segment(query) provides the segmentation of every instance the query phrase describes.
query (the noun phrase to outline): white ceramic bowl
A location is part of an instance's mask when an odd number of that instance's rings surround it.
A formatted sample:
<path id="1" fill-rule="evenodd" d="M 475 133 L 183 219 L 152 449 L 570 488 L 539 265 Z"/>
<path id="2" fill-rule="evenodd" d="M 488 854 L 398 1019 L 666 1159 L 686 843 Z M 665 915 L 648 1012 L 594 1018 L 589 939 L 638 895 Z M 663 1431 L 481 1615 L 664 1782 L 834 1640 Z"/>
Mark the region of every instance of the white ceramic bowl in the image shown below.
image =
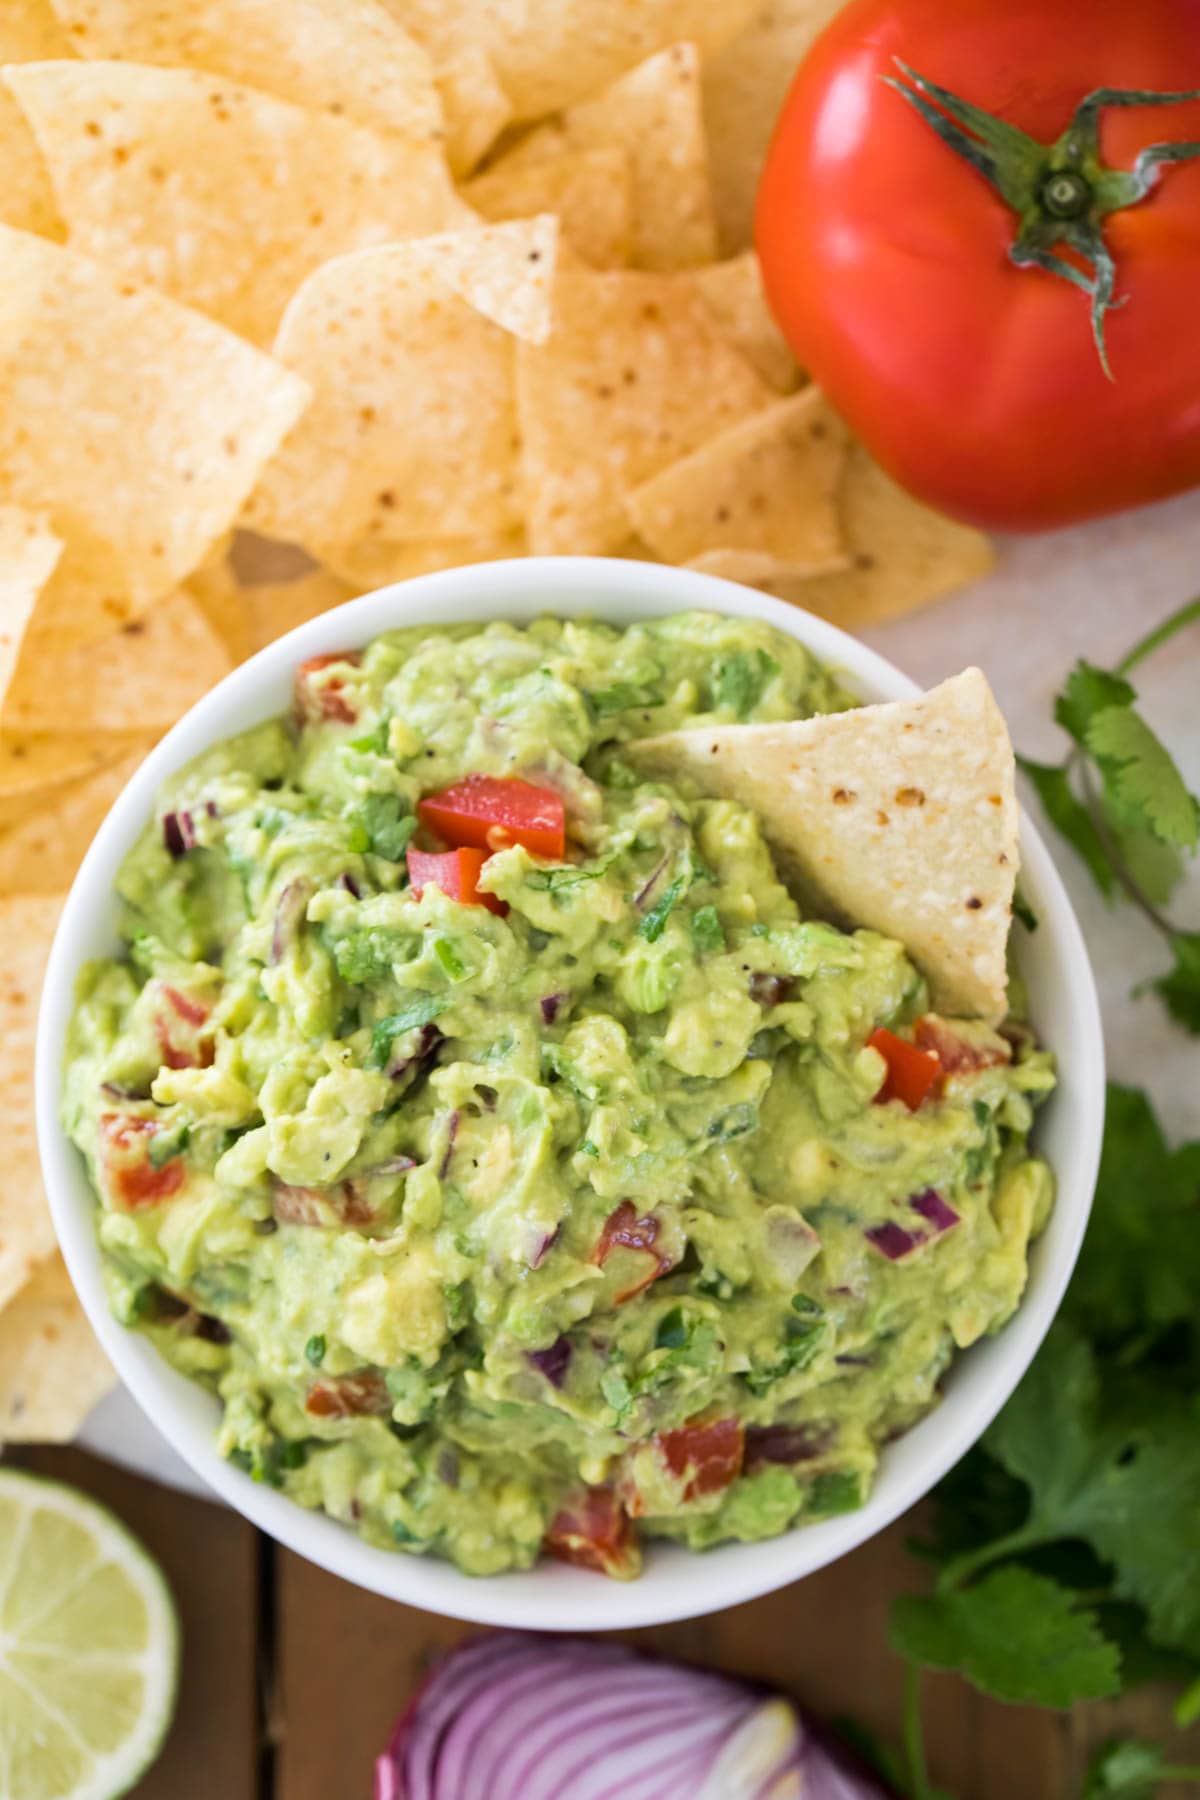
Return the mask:
<path id="1" fill-rule="evenodd" d="M 314 654 L 363 645 L 384 630 L 401 625 L 591 614 L 622 623 L 696 607 L 763 620 L 807 645 L 866 700 L 899 699 L 915 693 L 915 685 L 879 656 L 825 622 L 743 587 L 682 570 L 630 561 L 567 558 L 498 562 L 421 577 L 356 600 L 302 626 L 237 669 L 186 715 L 147 758 L 105 820 L 79 872 L 61 917 L 47 972 L 37 1043 L 37 1105 L 40 1152 L 54 1220 L 71 1277 L 98 1336 L 125 1384 L 162 1434 L 220 1496 L 274 1538 L 321 1566 L 375 1592 L 436 1612 L 492 1624 L 553 1630 L 642 1626 L 716 1610 L 792 1582 L 860 1545 L 924 1495 L 978 1438 L 1019 1380 L 1051 1323 L 1074 1264 L 1091 1203 L 1101 1142 L 1104 1092 L 1101 1027 L 1094 984 L 1080 930 L 1050 856 L 1029 821 L 1022 822 L 1022 883 L 1041 924 L 1034 935 L 1022 933 L 1021 955 L 1038 1032 L 1059 1058 L 1059 1086 L 1039 1118 L 1036 1140 L 1057 1171 L 1059 1190 L 1051 1225 L 1032 1253 L 1027 1293 L 1017 1315 L 1000 1334 L 955 1360 L 941 1405 L 884 1453 L 874 1491 L 863 1509 L 762 1543 L 724 1546 L 697 1556 L 665 1544 L 651 1548 L 642 1578 L 627 1585 L 548 1561 L 529 1572 L 473 1580 L 447 1562 L 372 1548 L 342 1525 L 254 1482 L 215 1452 L 218 1402 L 168 1366 L 145 1338 L 116 1324 L 106 1307 L 93 1228 L 94 1198 L 81 1161 L 58 1121 L 63 1045 L 79 966 L 116 948 L 113 877 L 153 810 L 155 793 L 164 778 L 214 742 L 288 708 L 294 665 Z"/>

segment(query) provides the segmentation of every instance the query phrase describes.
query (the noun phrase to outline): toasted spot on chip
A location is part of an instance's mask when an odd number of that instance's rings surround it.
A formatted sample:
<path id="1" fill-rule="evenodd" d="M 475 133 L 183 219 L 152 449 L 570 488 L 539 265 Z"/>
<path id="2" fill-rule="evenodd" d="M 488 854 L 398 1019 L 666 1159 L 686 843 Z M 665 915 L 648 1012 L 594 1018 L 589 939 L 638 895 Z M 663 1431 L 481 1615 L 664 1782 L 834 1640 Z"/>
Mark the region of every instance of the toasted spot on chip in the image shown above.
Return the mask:
<path id="1" fill-rule="evenodd" d="M 625 745 L 624 754 L 645 768 L 693 780 L 699 790 L 735 800 L 758 811 L 781 866 L 806 903 L 842 924 L 870 927 L 900 940 L 931 985 L 935 1006 L 997 1022 L 1006 1012 L 1008 924 L 1018 862 L 1014 758 L 1005 723 L 982 673 L 969 669 L 917 699 L 861 708 L 793 723 L 690 729 Z M 838 802 L 839 791 L 861 797 L 861 806 Z M 885 806 L 907 795 L 894 819 Z M 989 804 L 996 792 L 1004 799 L 999 811 Z"/>
<path id="2" fill-rule="evenodd" d="M 455 194 L 439 144 L 382 132 L 304 108 L 198 70 L 153 67 L 121 62 L 60 62 L 11 66 L 4 75 L 42 148 L 73 248 L 95 256 L 137 281 L 153 284 L 257 343 L 269 342 L 287 301 L 306 275 L 329 258 L 368 246 L 446 229 L 474 217 Z M 124 145 L 128 158 L 118 168 L 111 157 L 114 143 Z M 86 118 L 98 127 L 99 138 L 88 133 Z"/>

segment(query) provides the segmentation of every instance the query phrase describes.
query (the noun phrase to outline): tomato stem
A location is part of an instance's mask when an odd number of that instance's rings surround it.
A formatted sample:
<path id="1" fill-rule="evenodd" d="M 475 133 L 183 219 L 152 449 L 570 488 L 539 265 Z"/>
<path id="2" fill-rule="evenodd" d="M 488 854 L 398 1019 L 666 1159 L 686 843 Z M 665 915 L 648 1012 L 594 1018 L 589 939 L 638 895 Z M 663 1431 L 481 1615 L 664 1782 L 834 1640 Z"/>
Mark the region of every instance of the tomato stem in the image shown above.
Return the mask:
<path id="1" fill-rule="evenodd" d="M 1008 256 L 1017 268 L 1035 267 L 1078 288 L 1089 298 L 1093 336 L 1103 372 L 1112 381 L 1105 332 L 1107 315 L 1128 299 L 1115 297 L 1117 269 L 1102 233 L 1103 219 L 1146 198 L 1166 168 L 1200 158 L 1200 141 L 1151 143 L 1140 152 L 1131 170 L 1113 169 L 1102 162 L 1099 145 L 1099 119 L 1104 108 L 1155 107 L 1200 101 L 1200 90 L 1162 91 L 1100 88 L 1081 100 L 1068 127 L 1053 144 L 1043 144 L 1004 120 L 967 101 L 895 59 L 902 78 L 882 77 L 919 115 L 945 144 L 985 178 L 1012 208 L 1020 224 Z M 1060 248 L 1073 253 L 1075 261 L 1060 253 Z"/>

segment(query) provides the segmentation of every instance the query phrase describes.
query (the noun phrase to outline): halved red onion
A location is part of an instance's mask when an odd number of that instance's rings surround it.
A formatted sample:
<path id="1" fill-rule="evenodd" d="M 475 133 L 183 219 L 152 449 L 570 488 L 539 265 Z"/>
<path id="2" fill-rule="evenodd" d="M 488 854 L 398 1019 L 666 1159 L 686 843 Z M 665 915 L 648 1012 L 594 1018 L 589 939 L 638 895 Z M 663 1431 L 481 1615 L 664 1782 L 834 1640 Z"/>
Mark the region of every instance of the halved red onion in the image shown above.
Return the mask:
<path id="1" fill-rule="evenodd" d="M 606 1641 L 503 1632 L 467 1641 L 440 1663 L 398 1722 L 376 1765 L 375 1800 L 786 1800 L 888 1800 L 884 1789 L 807 1730 L 792 1703 L 716 1673 L 666 1663 Z"/>

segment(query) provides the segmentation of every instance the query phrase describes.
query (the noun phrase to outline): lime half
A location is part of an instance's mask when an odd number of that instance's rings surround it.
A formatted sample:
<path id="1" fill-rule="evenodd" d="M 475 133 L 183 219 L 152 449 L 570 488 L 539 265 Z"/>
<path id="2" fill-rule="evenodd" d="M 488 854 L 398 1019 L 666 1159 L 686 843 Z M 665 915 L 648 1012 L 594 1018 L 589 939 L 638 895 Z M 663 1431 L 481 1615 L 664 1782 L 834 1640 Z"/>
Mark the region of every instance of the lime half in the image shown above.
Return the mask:
<path id="1" fill-rule="evenodd" d="M 155 1757 L 172 1717 L 178 1673 L 178 1631 L 174 1604 L 161 1571 L 135 1539 L 108 1511 L 70 1487 L 0 1468 L 0 1797 L 4 1800 L 110 1800 L 127 1792 Z"/>

